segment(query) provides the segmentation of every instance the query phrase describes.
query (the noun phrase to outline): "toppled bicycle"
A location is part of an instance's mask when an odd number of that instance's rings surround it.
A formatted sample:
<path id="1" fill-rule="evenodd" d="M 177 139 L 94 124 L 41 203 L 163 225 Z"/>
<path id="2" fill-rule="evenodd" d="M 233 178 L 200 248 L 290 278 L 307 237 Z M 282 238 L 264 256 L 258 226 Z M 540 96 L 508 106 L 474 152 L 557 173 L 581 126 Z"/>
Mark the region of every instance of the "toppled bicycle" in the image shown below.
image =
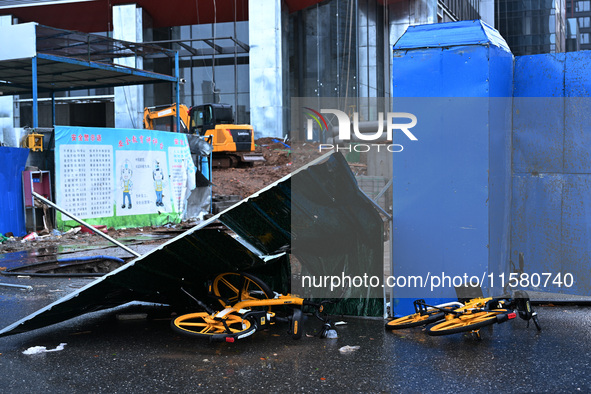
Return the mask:
<path id="1" fill-rule="evenodd" d="M 514 319 L 518 316 L 528 322 L 527 327 L 532 320 L 538 332 L 541 330 L 537 313 L 532 309 L 529 297 L 525 291 L 517 290 L 510 295 L 506 294 L 498 297 L 479 297 L 471 299 L 464 303 L 454 302 L 434 306 L 428 304 L 423 300 L 417 300 L 413 302 L 415 310 L 414 314 L 394 319 L 386 323 L 386 328 L 392 330 L 423 326 L 426 326 L 426 333 L 432 336 L 439 336 L 467 332 L 471 332 L 474 337 L 480 339 L 480 329 L 484 327 Z"/>
<path id="2" fill-rule="evenodd" d="M 333 301 L 322 301 L 318 303 L 289 294 L 285 295 L 273 292 L 267 284 L 255 276 L 247 273 L 226 272 L 217 276 L 209 286 L 209 295 L 217 300 L 221 305 L 223 309 L 219 311 L 215 311 L 200 301 L 192 297 L 205 311 L 186 314 L 174 318 L 171 323 L 172 329 L 180 334 L 217 341 L 233 342 L 248 337 L 257 331 L 265 329 L 277 323 L 286 323 L 290 325 L 289 332 L 293 339 L 300 339 L 303 332 L 304 313 L 303 308 L 308 307 L 312 309 L 314 316 L 322 322 L 322 327 L 317 336 L 324 337 L 334 328 L 324 311 L 324 305 Z"/>

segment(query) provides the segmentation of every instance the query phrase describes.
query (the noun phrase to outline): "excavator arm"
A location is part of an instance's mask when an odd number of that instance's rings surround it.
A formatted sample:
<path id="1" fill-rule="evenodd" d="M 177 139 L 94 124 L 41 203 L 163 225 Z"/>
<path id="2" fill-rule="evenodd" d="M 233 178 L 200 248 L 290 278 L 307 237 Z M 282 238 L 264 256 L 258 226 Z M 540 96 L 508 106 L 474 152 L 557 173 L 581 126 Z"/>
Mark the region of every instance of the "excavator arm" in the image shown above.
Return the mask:
<path id="1" fill-rule="evenodd" d="M 154 130 L 156 121 L 167 118 L 177 116 L 177 108 L 176 103 L 171 105 L 151 107 L 146 107 L 144 110 L 144 129 Z M 179 105 L 181 130 L 180 131 L 184 133 L 188 133 L 189 115 L 189 110 L 184 104 Z M 175 126 L 173 126 L 173 130 L 166 130 L 169 131 L 177 131 Z"/>

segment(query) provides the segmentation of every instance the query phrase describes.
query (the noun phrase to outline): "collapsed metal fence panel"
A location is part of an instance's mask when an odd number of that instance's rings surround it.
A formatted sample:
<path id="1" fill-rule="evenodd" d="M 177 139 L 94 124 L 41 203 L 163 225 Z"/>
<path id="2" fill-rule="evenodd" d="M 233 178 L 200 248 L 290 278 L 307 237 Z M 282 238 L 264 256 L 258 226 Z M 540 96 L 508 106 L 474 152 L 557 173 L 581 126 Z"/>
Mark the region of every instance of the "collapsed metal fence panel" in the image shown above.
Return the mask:
<path id="1" fill-rule="evenodd" d="M 289 291 L 289 253 L 291 249 L 292 196 L 294 179 L 306 179 L 311 172 L 327 177 L 324 188 L 315 188 L 317 182 L 312 185 L 319 201 L 330 202 L 329 206 L 311 203 L 302 211 L 316 211 L 320 213 L 308 226 L 311 242 L 326 245 L 332 256 L 326 255 L 321 266 L 312 267 L 321 275 L 330 274 L 342 260 L 365 261 L 372 269 L 383 264 L 382 221 L 377 213 L 371 214 L 373 206 L 358 190 L 354 178 L 341 154 L 324 155 L 314 166 L 306 166 L 162 245 L 99 279 L 1 330 L 0 336 L 10 335 L 54 324 L 86 313 L 105 309 L 135 301 L 166 303 L 182 310 L 196 306 L 182 289 L 205 301 L 207 293 L 207 281 L 219 273 L 245 271 L 255 273 L 271 284 L 275 291 Z M 333 309 L 333 313 L 347 313 L 380 315 L 383 307 L 382 300 L 358 295 L 350 300 L 344 300 Z M 344 214 L 351 218 L 339 224 L 342 232 L 350 235 L 343 241 L 353 245 L 342 249 L 325 229 L 334 227 Z M 228 229 L 211 229 L 206 227 L 217 220 L 226 224 Z M 304 257 L 298 259 L 304 265 L 317 263 Z M 369 239 L 377 239 L 371 245 L 361 246 Z M 352 226 L 366 222 L 362 228 Z"/>

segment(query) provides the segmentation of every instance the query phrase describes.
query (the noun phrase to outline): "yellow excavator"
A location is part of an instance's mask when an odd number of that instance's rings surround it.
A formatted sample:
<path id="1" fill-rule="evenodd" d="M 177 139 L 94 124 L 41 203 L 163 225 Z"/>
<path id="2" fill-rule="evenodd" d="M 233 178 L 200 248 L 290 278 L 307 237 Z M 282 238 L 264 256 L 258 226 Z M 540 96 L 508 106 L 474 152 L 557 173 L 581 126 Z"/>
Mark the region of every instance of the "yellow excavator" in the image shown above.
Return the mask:
<path id="1" fill-rule="evenodd" d="M 181 128 L 180 132 L 200 135 L 210 142 L 213 148 L 212 163 L 214 167 L 234 167 L 240 165 L 251 165 L 255 163 L 264 161 L 263 154 L 255 153 L 254 132 L 252 126 L 244 124 L 240 125 L 234 124 L 233 107 L 227 104 L 203 104 L 189 108 L 185 105 L 179 104 L 179 114 Z M 152 107 L 146 107 L 144 111 L 144 128 L 152 130 L 156 129 L 177 132 L 175 119 L 177 115 L 177 108 L 176 103 L 171 105 Z"/>

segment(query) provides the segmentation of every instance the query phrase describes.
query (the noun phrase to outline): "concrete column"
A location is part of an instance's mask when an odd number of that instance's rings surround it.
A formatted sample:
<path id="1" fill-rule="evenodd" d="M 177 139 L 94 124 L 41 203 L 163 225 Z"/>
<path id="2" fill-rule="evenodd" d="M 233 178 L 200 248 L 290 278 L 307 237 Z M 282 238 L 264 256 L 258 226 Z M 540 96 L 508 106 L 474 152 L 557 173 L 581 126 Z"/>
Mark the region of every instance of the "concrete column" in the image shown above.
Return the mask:
<path id="1" fill-rule="evenodd" d="M 405 1 L 396 2 L 389 5 L 390 29 L 389 48 L 391 49 L 406 30 L 409 25 L 417 25 L 437 23 L 437 0 L 403 0 Z"/>
<path id="2" fill-rule="evenodd" d="M 131 85 L 133 86 L 116 87 L 114 92 L 115 100 L 115 128 L 143 128 L 144 90 L 142 85 Z M 143 37 L 142 29 L 143 27 L 143 20 L 142 9 L 135 4 L 127 4 L 113 6 L 113 38 L 133 42 L 143 42 Z M 143 68 L 143 58 L 137 58 L 129 57 L 125 58 L 116 59 L 116 63 L 135 68 Z"/>
<path id="3" fill-rule="evenodd" d="M 250 115 L 251 123 L 254 129 L 256 139 L 263 136 L 272 137 L 283 137 L 284 131 L 283 90 L 282 26 L 282 0 L 249 0 L 249 36 L 250 54 L 249 59 L 250 69 Z"/>
<path id="4" fill-rule="evenodd" d="M 479 12 L 482 20 L 486 23 L 491 26 L 495 26 L 495 4 L 494 0 L 479 0 Z"/>
<path id="5" fill-rule="evenodd" d="M 8 136 L 14 134 L 14 100 L 13 96 L 6 96 L 4 97 L 0 96 L 0 142 L 8 144 L 14 139 Z M 12 15 L 6 15 L 4 16 L 0 16 L 0 26 L 8 25 L 12 25 Z"/>

